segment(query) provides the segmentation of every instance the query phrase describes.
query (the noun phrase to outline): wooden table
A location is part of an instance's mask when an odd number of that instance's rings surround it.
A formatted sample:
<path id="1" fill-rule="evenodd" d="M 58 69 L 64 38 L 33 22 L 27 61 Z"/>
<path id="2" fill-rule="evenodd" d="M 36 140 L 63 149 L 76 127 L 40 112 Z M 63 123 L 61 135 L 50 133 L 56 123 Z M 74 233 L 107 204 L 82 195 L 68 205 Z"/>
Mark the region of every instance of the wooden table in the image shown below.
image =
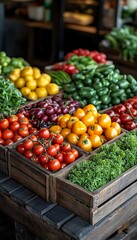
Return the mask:
<path id="1" fill-rule="evenodd" d="M 42 199 L 34 193 L 27 189 L 4 173 L 0 171 L 0 211 L 5 213 L 8 216 L 15 222 L 16 236 L 16 240 L 20 239 L 21 240 L 43 240 L 70 240 L 74 239 L 81 240 L 103 240 L 107 239 L 114 240 L 126 240 L 128 239 L 133 240 L 137 239 L 137 194 L 132 198 L 116 210 L 110 215 L 105 218 L 97 224 L 93 226 L 72 212 L 61 206 L 60 205 L 47 202 Z"/>

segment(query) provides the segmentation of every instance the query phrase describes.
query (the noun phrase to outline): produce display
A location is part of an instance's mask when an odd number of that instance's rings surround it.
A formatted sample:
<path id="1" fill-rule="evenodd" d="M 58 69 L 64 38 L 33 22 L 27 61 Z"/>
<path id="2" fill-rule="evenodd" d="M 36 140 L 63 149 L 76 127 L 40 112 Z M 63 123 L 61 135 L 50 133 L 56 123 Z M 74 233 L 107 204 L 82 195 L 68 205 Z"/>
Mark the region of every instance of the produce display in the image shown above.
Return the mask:
<path id="1" fill-rule="evenodd" d="M 137 96 L 128 99 L 123 102 L 122 103 L 112 107 L 112 108 L 107 110 L 106 112 L 111 118 L 112 122 L 114 121 L 119 123 L 123 129 L 125 129 L 129 131 L 133 130 L 133 129 L 137 128 Z"/>
<path id="2" fill-rule="evenodd" d="M 114 179 L 118 176 L 123 173 L 130 168 L 137 164 L 137 131 L 133 131 L 123 136 L 119 139 L 119 140 L 112 144 L 107 144 L 101 147 L 98 152 L 92 155 L 89 160 L 85 160 L 80 163 L 77 164 L 70 170 L 67 178 L 72 182 L 78 185 L 87 190 L 92 191 L 93 191 L 103 186 L 110 181 Z"/>
<path id="3" fill-rule="evenodd" d="M 19 110 L 19 112 L 24 114 L 27 118 L 28 117 L 32 125 L 37 128 L 45 127 L 49 126 L 54 123 L 54 125 L 57 121 L 58 116 L 66 113 L 73 114 L 73 113 L 79 106 L 79 104 L 77 100 L 73 100 L 71 97 L 71 99 L 63 100 L 61 96 L 54 96 L 50 98 L 46 98 L 35 103 L 29 104 Z"/>
<path id="4" fill-rule="evenodd" d="M 16 88 L 15 88 L 14 84 L 10 82 L 10 81 L 6 79 L 1 75 L 0 78 L 0 113 L 1 117 L 5 117 L 14 112 L 15 113 L 21 105 L 23 105 L 26 101 L 26 99 L 22 97 L 22 95 L 20 91 Z"/>
<path id="5" fill-rule="evenodd" d="M 26 97 L 31 100 L 35 100 L 41 98 L 43 98 L 49 95 L 54 95 L 58 93 L 59 93 L 59 88 L 57 84 L 53 83 L 51 83 L 51 78 L 49 74 L 43 73 L 41 74 L 40 68 L 28 66 L 22 69 L 16 68 L 10 73 L 9 78 L 21 92 L 24 97 Z"/>
<path id="6" fill-rule="evenodd" d="M 50 130 L 54 132 L 54 129 L 59 131 L 68 142 L 79 147 L 83 150 L 88 152 L 93 150 L 94 149 L 99 147 L 104 143 L 116 137 L 121 133 L 121 129 L 120 125 L 116 122 L 112 122 L 110 116 L 107 114 L 102 114 L 98 113 L 96 108 L 94 105 L 91 104 L 87 105 L 83 108 L 77 108 L 77 110 L 72 114 L 74 115 L 66 114 L 62 115 L 58 117 L 58 125 L 56 125 L 52 126 Z M 60 129 L 57 128 L 60 126 Z"/>
<path id="7" fill-rule="evenodd" d="M 125 75 L 127 74 L 122 75 L 119 70 L 115 68 L 116 67 L 112 64 L 105 65 L 103 64 L 99 64 L 101 65 L 87 67 L 87 69 L 82 70 L 78 73 L 77 74 L 73 74 L 71 83 L 66 84 L 62 84 L 62 88 L 64 92 L 63 97 L 66 98 L 71 97 L 77 100 L 78 100 L 81 105 L 81 106 L 85 106 L 87 104 L 91 103 L 96 106 L 97 109 L 100 110 L 105 109 L 113 105 L 119 104 L 120 103 L 126 99 L 127 99 L 136 95 L 137 93 L 137 82 L 135 78 L 130 75 Z"/>
<path id="8" fill-rule="evenodd" d="M 10 74 L 13 70 L 13 69 L 18 68 L 22 69 L 23 68 L 26 66 L 30 65 L 29 64 L 27 61 L 20 57 L 16 58 L 14 57 L 12 58 L 7 55 L 6 52 L 2 51 L 0 51 L 0 74 L 4 74 L 6 76 Z"/>
<path id="9" fill-rule="evenodd" d="M 72 148 L 70 144 L 65 142 L 64 141 L 63 136 L 60 134 L 56 134 L 50 133 L 50 132 L 47 128 L 43 128 L 36 134 L 31 135 L 28 139 L 27 139 L 17 145 L 16 148 L 17 151 L 28 159 L 36 163 L 41 165 L 42 167 L 46 169 L 54 172 L 59 170 L 70 164 L 76 160 L 80 156 L 78 150 Z"/>
<path id="10" fill-rule="evenodd" d="M 121 56 L 124 60 L 133 61 L 134 61 L 137 54 L 137 31 L 132 27 L 128 26 L 124 26 L 121 28 L 113 28 L 111 32 L 106 35 L 105 37 L 109 44 L 109 48 L 111 48 L 115 50 L 118 50 Z"/>
<path id="11" fill-rule="evenodd" d="M 9 145 L 13 144 L 13 143 L 18 141 L 26 137 L 30 134 L 37 132 L 37 129 L 32 127 L 32 126 L 29 122 L 28 118 L 23 115 L 24 114 L 19 113 L 17 114 L 13 114 L 8 116 L 7 118 L 2 118 L 4 119 L 0 120 L 0 145 L 6 146 Z"/>

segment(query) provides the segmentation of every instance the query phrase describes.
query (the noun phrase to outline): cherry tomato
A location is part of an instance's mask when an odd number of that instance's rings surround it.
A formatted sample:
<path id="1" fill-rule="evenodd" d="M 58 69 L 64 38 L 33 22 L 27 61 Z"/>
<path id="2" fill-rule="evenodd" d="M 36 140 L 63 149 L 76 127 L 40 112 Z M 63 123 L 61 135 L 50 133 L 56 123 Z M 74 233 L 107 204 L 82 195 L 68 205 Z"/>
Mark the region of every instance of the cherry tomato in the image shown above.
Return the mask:
<path id="1" fill-rule="evenodd" d="M 47 170 L 49 169 L 49 165 L 48 167 L 49 164 L 47 163 L 41 166 Z"/>
<path id="2" fill-rule="evenodd" d="M 6 119 L 2 119 L 0 122 L 0 129 L 3 130 L 7 128 L 8 128 L 9 124 L 9 121 Z"/>
<path id="3" fill-rule="evenodd" d="M 33 156 L 31 159 L 33 162 L 38 163 L 39 163 L 39 160 L 37 156 Z"/>
<path id="4" fill-rule="evenodd" d="M 30 135 L 31 134 L 37 133 L 37 128 L 34 128 L 32 127 L 28 129 Z"/>
<path id="5" fill-rule="evenodd" d="M 65 152 L 69 151 L 70 149 L 71 151 L 71 145 L 68 143 L 63 143 L 61 146 L 61 150 Z"/>
<path id="6" fill-rule="evenodd" d="M 29 150 L 25 150 L 23 154 L 26 158 L 31 159 L 33 156 L 33 152 Z"/>
<path id="7" fill-rule="evenodd" d="M 21 137 L 25 137 L 29 135 L 29 131 L 21 127 L 18 129 L 18 133 Z"/>
<path id="8" fill-rule="evenodd" d="M 33 148 L 33 144 L 34 145 L 32 140 L 28 139 L 23 143 L 24 148 L 27 150 L 29 150 Z"/>
<path id="9" fill-rule="evenodd" d="M 52 171 L 58 171 L 60 169 L 61 163 L 60 164 L 59 160 L 55 159 L 54 160 L 50 160 L 48 166 L 49 170 Z"/>
<path id="10" fill-rule="evenodd" d="M 13 140 L 12 139 L 8 139 L 4 141 L 4 146 L 5 146 L 13 144 Z"/>
<path id="11" fill-rule="evenodd" d="M 30 138 L 33 142 L 36 142 L 38 139 L 36 135 L 31 135 Z"/>
<path id="12" fill-rule="evenodd" d="M 61 144 L 62 144 L 62 143 L 64 139 L 62 135 L 60 134 L 56 134 L 53 138 L 52 143 Z"/>
<path id="13" fill-rule="evenodd" d="M 4 140 L 0 138 L 0 145 L 4 145 Z"/>
<path id="14" fill-rule="evenodd" d="M 15 121 L 11 123 L 9 128 L 14 132 L 18 130 L 20 126 L 21 125 L 17 122 Z"/>
<path id="15" fill-rule="evenodd" d="M 7 130 L 4 130 L 2 134 L 2 138 L 5 140 L 10 139 L 12 139 L 14 135 L 13 131 L 9 129 L 5 129 Z"/>
<path id="16" fill-rule="evenodd" d="M 18 144 L 16 148 L 19 153 L 23 154 L 25 150 L 25 149 L 22 142 L 21 144 L 20 142 L 19 146 Z"/>
<path id="17" fill-rule="evenodd" d="M 19 118 L 18 122 L 21 124 L 23 124 L 28 125 L 29 123 L 29 122 L 28 118 L 24 117 L 20 118 Z"/>
<path id="18" fill-rule="evenodd" d="M 125 128 L 126 130 L 130 131 L 136 128 L 137 127 L 135 122 L 133 121 L 128 121 L 127 123 L 126 121 Z"/>
<path id="19" fill-rule="evenodd" d="M 20 112 L 15 115 L 19 118 L 24 118 L 26 116 L 22 113 Z"/>
<path id="20" fill-rule="evenodd" d="M 57 143 L 53 145 L 56 147 L 58 153 L 60 150 L 60 144 L 57 144 Z"/>
<path id="21" fill-rule="evenodd" d="M 63 154 L 62 153 L 58 153 L 55 157 L 58 161 L 59 160 L 60 163 L 62 163 L 64 159 Z"/>
<path id="22" fill-rule="evenodd" d="M 44 165 L 48 162 L 49 162 L 49 157 L 45 154 L 44 154 L 40 156 L 39 155 L 38 159 L 41 164 Z"/>
<path id="23" fill-rule="evenodd" d="M 18 120 L 18 116 L 13 114 L 9 116 L 8 115 L 7 119 L 9 122 L 10 123 L 17 122 Z"/>
<path id="24" fill-rule="evenodd" d="M 75 159 L 77 159 L 79 157 L 79 153 L 78 150 L 73 148 L 72 150 L 71 148 L 71 152 L 75 155 Z"/>
<path id="25" fill-rule="evenodd" d="M 20 135 L 16 134 L 15 134 L 12 139 L 14 143 L 15 142 L 16 142 L 22 139 L 22 137 Z"/>
<path id="26" fill-rule="evenodd" d="M 49 139 L 50 135 L 50 133 L 48 129 L 46 128 L 42 128 L 39 132 L 38 134 L 40 138 Z"/>
<path id="27" fill-rule="evenodd" d="M 64 161 L 68 164 L 69 164 L 75 161 L 75 157 L 74 153 L 73 153 L 70 151 L 66 153 L 64 157 Z"/>
<path id="28" fill-rule="evenodd" d="M 0 140 L 2 136 L 2 131 L 0 129 Z"/>
<path id="29" fill-rule="evenodd" d="M 53 156 L 55 156 L 57 154 L 57 150 L 55 146 L 53 145 L 51 146 L 49 146 L 46 151 L 47 151 L 48 155 Z"/>
<path id="30" fill-rule="evenodd" d="M 45 153 L 44 152 L 44 147 L 40 144 L 36 144 L 35 146 L 34 144 L 33 151 L 36 155 L 38 155 Z"/>
<path id="31" fill-rule="evenodd" d="M 63 162 L 62 162 L 60 166 L 60 169 L 62 169 L 66 167 L 67 165 L 67 163 Z"/>

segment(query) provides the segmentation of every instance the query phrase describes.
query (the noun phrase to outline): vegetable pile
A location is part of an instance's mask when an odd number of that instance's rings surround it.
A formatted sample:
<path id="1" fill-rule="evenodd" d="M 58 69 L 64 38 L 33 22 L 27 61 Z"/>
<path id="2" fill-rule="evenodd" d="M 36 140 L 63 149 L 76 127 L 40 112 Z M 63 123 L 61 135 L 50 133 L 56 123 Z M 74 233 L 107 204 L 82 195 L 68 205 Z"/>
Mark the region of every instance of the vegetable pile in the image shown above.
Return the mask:
<path id="1" fill-rule="evenodd" d="M 117 28 L 112 29 L 112 31 L 108 34 L 105 37 L 109 43 L 110 44 L 110 48 L 117 50 L 118 50 L 124 60 L 134 61 L 137 54 L 137 31 L 133 28 L 129 26 L 123 26 L 123 27 L 119 29 Z"/>
<path id="2" fill-rule="evenodd" d="M 89 160 L 85 160 L 82 162 L 75 165 L 70 171 L 68 175 L 68 179 L 72 182 L 86 189 L 86 190 L 93 191 L 103 186 L 110 181 L 114 179 L 127 170 L 137 164 L 137 131 L 133 131 L 123 136 L 116 142 L 110 145 L 108 144 L 105 145 L 100 148 L 98 153 L 95 153 Z"/>
<path id="3" fill-rule="evenodd" d="M 2 76 L 0 76 L 0 112 L 2 116 L 7 116 L 14 112 L 15 113 L 21 105 L 23 105 L 26 101 L 26 99 L 22 97 L 22 95 L 20 91 L 16 88 L 15 87 L 13 83 L 11 83 L 11 81 L 6 79 Z"/>
<path id="4" fill-rule="evenodd" d="M 7 56 L 6 52 L 2 51 L 0 51 L 0 74 L 4 74 L 6 76 L 10 74 L 13 70 L 13 69 L 18 68 L 22 69 L 23 68 L 26 66 L 30 65 L 29 64 L 27 61 L 20 57 L 16 58 L 15 57 L 11 58 L 8 56 Z"/>
<path id="5" fill-rule="evenodd" d="M 96 106 L 97 110 L 105 109 L 113 105 L 119 104 L 122 101 L 137 94 L 137 82 L 135 78 L 130 75 L 121 75 L 119 70 L 114 68 L 116 67 L 112 64 L 104 65 L 105 64 L 102 64 L 98 65 L 90 66 L 76 74 L 73 74 L 71 82 L 62 86 L 64 93 L 63 97 L 66 98 L 71 97 L 77 100 L 78 100 L 82 107 L 86 105 L 87 104 L 91 103 Z"/>
<path id="6" fill-rule="evenodd" d="M 74 161 L 82 155 L 75 149 L 73 149 L 69 143 L 64 142 L 63 136 L 60 134 L 56 134 L 50 133 L 48 129 L 47 128 L 43 128 L 36 134 L 31 135 L 28 139 L 26 139 L 20 143 L 16 146 L 16 150 L 21 154 L 25 156 L 28 159 L 38 164 L 39 164 L 44 168 L 51 171 L 57 171 L 63 168 Z"/>

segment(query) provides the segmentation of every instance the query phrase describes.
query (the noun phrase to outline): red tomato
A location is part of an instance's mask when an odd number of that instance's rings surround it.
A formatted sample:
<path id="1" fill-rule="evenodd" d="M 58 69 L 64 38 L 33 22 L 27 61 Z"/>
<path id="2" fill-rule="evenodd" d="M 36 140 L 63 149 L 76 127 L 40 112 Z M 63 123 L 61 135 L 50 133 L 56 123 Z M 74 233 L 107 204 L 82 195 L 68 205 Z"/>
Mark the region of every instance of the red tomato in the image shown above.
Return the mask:
<path id="1" fill-rule="evenodd" d="M 46 151 L 47 151 L 48 155 L 53 156 L 55 156 L 57 154 L 57 150 L 55 146 L 53 145 L 51 146 L 49 146 Z"/>
<path id="2" fill-rule="evenodd" d="M 125 128 L 126 130 L 130 131 L 136 128 L 137 127 L 135 122 L 133 121 L 128 121 L 127 123 L 126 121 Z"/>
<path id="3" fill-rule="evenodd" d="M 45 164 L 41 166 L 47 170 L 49 169 L 48 164 L 48 163 Z"/>
<path id="4" fill-rule="evenodd" d="M 17 122 L 18 120 L 18 116 L 17 116 L 13 114 L 9 116 L 8 115 L 7 119 L 9 122 L 10 123 Z"/>
<path id="5" fill-rule="evenodd" d="M 53 145 L 56 147 L 58 153 L 60 150 L 60 144 L 57 144 L 57 143 Z"/>
<path id="6" fill-rule="evenodd" d="M 73 148 L 72 150 L 71 148 L 71 152 L 75 155 L 75 159 L 77 159 L 79 157 L 79 153 L 78 150 L 77 150 Z"/>
<path id="7" fill-rule="evenodd" d="M 20 135 L 16 134 L 15 134 L 12 139 L 14 143 L 15 142 L 16 142 L 22 139 L 22 137 Z"/>
<path id="8" fill-rule="evenodd" d="M 33 152 L 29 150 L 25 150 L 23 154 L 26 158 L 31 159 L 33 156 Z"/>
<path id="9" fill-rule="evenodd" d="M 68 164 L 69 164 L 75 161 L 75 157 L 74 153 L 73 153 L 70 151 L 66 153 L 64 157 L 65 162 Z"/>
<path id="10" fill-rule="evenodd" d="M 40 155 L 44 153 L 44 147 L 40 144 L 36 144 L 35 146 L 34 144 L 33 151 L 36 155 Z"/>
<path id="11" fill-rule="evenodd" d="M 4 145 L 4 140 L 0 138 L 0 145 Z"/>
<path id="12" fill-rule="evenodd" d="M 28 129 L 25 129 L 21 127 L 18 129 L 18 134 L 22 137 L 24 138 L 25 137 L 29 135 L 29 133 Z"/>
<path id="13" fill-rule="evenodd" d="M 70 149 L 71 151 L 71 145 L 68 143 L 63 143 L 61 147 L 61 150 L 65 152 L 69 151 Z"/>
<path id="14" fill-rule="evenodd" d="M 120 117 L 122 123 L 125 123 L 131 120 L 132 118 L 129 114 L 123 113 Z"/>
<path id="15" fill-rule="evenodd" d="M 30 134 L 37 133 L 38 129 L 37 131 L 37 128 L 34 128 L 32 127 L 28 129 L 29 133 Z"/>
<path id="16" fill-rule="evenodd" d="M 33 127 L 31 123 L 29 123 L 28 126 L 28 128 L 32 128 Z"/>
<path id="17" fill-rule="evenodd" d="M 63 154 L 62 153 L 58 153 L 55 157 L 58 161 L 59 160 L 60 163 L 62 163 L 64 159 Z"/>
<path id="18" fill-rule="evenodd" d="M 10 139 L 12 139 L 14 135 L 13 131 L 9 129 L 5 129 L 7 130 L 4 130 L 2 134 L 2 138 L 5 140 Z"/>
<path id="19" fill-rule="evenodd" d="M 38 139 L 36 135 L 31 135 L 30 138 L 33 142 L 37 142 Z"/>
<path id="20" fill-rule="evenodd" d="M 28 140 L 24 141 L 23 145 L 26 150 L 28 150 L 32 149 L 34 144 L 33 145 L 33 141 L 29 139 L 26 139 Z"/>
<path id="21" fill-rule="evenodd" d="M 48 164 L 48 167 L 50 171 L 58 171 L 59 170 L 61 165 L 60 162 L 56 159 L 52 160 L 50 160 Z"/>
<path id="22" fill-rule="evenodd" d="M 9 128 L 14 132 L 18 130 L 20 126 L 21 125 L 17 122 L 15 121 L 11 123 Z"/>
<path id="23" fill-rule="evenodd" d="M 6 119 L 2 119 L 0 122 L 0 129 L 3 130 L 7 128 L 8 128 L 9 124 L 9 121 Z"/>
<path id="24" fill-rule="evenodd" d="M 61 169 L 62 169 L 68 165 L 64 162 L 62 162 L 60 168 Z"/>
<path id="25" fill-rule="evenodd" d="M 38 163 L 39 163 L 38 157 L 37 156 L 33 156 L 31 159 L 33 162 Z"/>
<path id="26" fill-rule="evenodd" d="M 26 116 L 24 114 L 20 112 L 21 113 L 17 113 L 16 116 L 19 118 L 24 118 Z"/>
<path id="27" fill-rule="evenodd" d="M 1 129 L 0 131 L 0 138 L 1 140 L 2 134 Z"/>
<path id="28" fill-rule="evenodd" d="M 19 153 L 23 154 L 25 150 L 25 149 L 22 142 L 21 144 L 20 142 L 19 146 L 18 144 L 16 148 Z"/>
<path id="29" fill-rule="evenodd" d="M 50 135 L 50 133 L 48 129 L 46 128 L 42 128 L 39 132 L 38 134 L 40 138 L 49 139 Z"/>
<path id="30" fill-rule="evenodd" d="M 24 117 L 20 118 L 19 118 L 18 122 L 21 124 L 23 124 L 28 125 L 29 123 L 29 122 L 28 118 Z"/>
<path id="31" fill-rule="evenodd" d="M 12 139 L 8 139 L 4 141 L 4 146 L 5 146 L 13 144 L 13 140 Z"/>
<path id="32" fill-rule="evenodd" d="M 60 134 L 56 134 L 53 138 L 52 143 L 62 144 L 64 139 L 62 135 Z"/>
<path id="33" fill-rule="evenodd" d="M 48 162 L 49 162 L 49 157 L 45 154 L 44 154 L 40 156 L 39 155 L 38 159 L 41 164 L 44 165 Z"/>
<path id="34" fill-rule="evenodd" d="M 133 108 L 137 110 L 137 103 L 136 101 L 133 105 Z"/>

